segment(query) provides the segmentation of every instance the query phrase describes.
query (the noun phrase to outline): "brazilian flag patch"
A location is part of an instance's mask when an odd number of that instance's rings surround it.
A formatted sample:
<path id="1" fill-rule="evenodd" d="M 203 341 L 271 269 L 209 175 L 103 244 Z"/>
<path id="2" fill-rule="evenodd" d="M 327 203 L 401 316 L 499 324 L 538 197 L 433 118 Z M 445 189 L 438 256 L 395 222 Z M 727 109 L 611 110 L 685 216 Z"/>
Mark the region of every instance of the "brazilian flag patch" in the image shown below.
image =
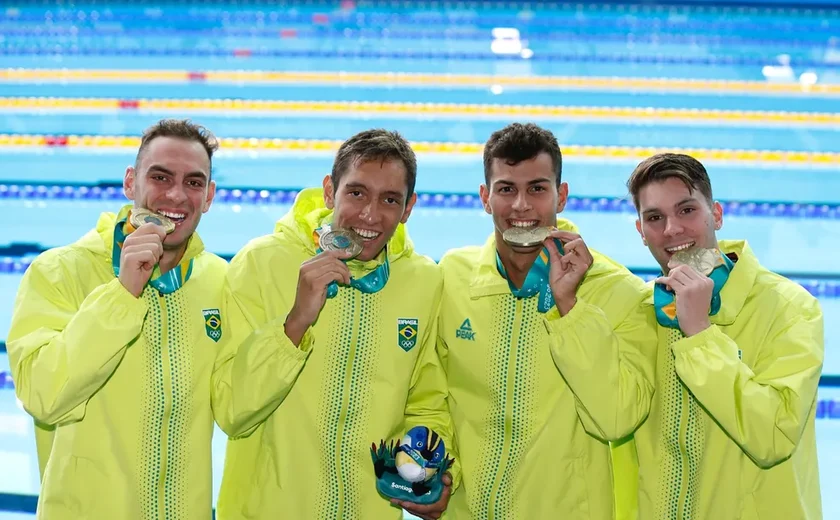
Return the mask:
<path id="1" fill-rule="evenodd" d="M 206 309 L 202 311 L 204 319 L 206 335 L 218 343 L 222 335 L 222 326 L 219 309 Z"/>
<path id="2" fill-rule="evenodd" d="M 418 320 L 415 318 L 398 318 L 398 344 L 404 351 L 408 352 L 415 346 L 419 332 Z"/>

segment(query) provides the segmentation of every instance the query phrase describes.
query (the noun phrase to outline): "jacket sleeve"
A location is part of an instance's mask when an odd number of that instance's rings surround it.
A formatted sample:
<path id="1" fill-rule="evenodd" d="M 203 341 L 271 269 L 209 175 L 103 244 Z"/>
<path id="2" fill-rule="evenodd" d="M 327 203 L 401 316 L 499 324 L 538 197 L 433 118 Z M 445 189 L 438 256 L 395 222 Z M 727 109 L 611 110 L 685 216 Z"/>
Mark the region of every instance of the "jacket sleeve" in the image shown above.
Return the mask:
<path id="1" fill-rule="evenodd" d="M 647 417 L 654 390 L 653 384 L 657 339 L 654 313 L 643 304 L 644 292 L 636 291 L 633 296 L 636 301 L 622 320 L 614 327 L 602 309 L 579 298 L 572 310 L 562 318 L 555 307 L 546 315 L 545 322 L 549 333 L 551 354 L 556 366 L 575 395 L 579 418 L 589 433 L 606 441 L 618 440 L 632 433 Z"/>
<path id="2" fill-rule="evenodd" d="M 73 297 L 72 278 L 77 275 L 56 262 L 43 262 L 36 260 L 27 270 L 21 282 L 15 304 L 7 347 L 16 393 L 25 410 L 39 422 L 51 427 L 84 419 L 87 401 L 102 387 L 117 368 L 127 348 L 141 333 L 147 310 L 146 302 L 131 295 L 116 278 L 98 287 L 85 297 Z"/>
<path id="3" fill-rule="evenodd" d="M 456 490 L 460 484 L 460 459 L 458 455 L 453 426 L 448 404 L 448 390 L 446 374 L 441 361 L 441 355 L 445 356 L 445 344 L 438 340 L 438 323 L 441 291 L 439 289 L 435 299 L 435 309 L 430 318 L 430 326 L 426 330 L 421 344 L 418 358 L 411 378 L 405 413 L 405 432 L 416 426 L 426 426 L 438 433 L 444 442 L 448 456 L 455 459 L 450 471 L 452 478 L 452 491 Z"/>
<path id="4" fill-rule="evenodd" d="M 824 355 L 823 314 L 814 298 L 809 304 L 786 309 L 783 315 L 775 317 L 769 315 L 764 319 L 773 320 L 774 324 L 766 338 L 740 338 L 741 346 L 715 325 L 698 334 L 672 344 L 676 371 L 681 380 L 714 419 L 759 467 L 769 468 L 789 458 L 799 443 L 815 401 Z M 741 361 L 738 349 L 759 352 L 752 369 Z"/>
<path id="5" fill-rule="evenodd" d="M 310 353 L 313 342 L 312 333 L 306 332 L 298 348 L 286 335 L 284 328 L 285 315 L 269 320 L 265 313 L 266 304 L 262 297 L 258 267 L 248 254 L 233 258 L 227 273 L 222 315 L 229 334 L 221 347 L 213 370 L 211 400 L 215 421 L 230 438 L 247 437 L 274 412 L 291 390 Z"/>

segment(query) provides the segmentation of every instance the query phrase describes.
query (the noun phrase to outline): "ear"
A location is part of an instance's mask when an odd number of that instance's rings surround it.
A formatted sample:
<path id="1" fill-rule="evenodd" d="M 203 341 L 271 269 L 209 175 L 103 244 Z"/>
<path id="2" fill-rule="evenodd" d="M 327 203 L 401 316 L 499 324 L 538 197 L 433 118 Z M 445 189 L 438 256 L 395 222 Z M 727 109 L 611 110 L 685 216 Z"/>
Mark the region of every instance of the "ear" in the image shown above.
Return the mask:
<path id="1" fill-rule="evenodd" d="M 642 239 L 644 245 L 647 246 L 647 242 L 644 236 L 644 234 L 642 230 L 640 218 L 635 221 L 636 228 Z"/>
<path id="2" fill-rule="evenodd" d="M 126 171 L 124 177 L 123 185 L 124 193 L 127 199 L 134 200 L 135 196 L 135 181 L 136 173 L 134 167 L 130 166 L 126 168 Z"/>
<path id="3" fill-rule="evenodd" d="M 562 182 L 557 188 L 558 198 L 556 213 L 561 213 L 564 209 L 568 199 L 568 185 L 566 182 Z"/>
<path id="4" fill-rule="evenodd" d="M 401 223 L 405 224 L 407 221 L 416 202 L 417 198 L 416 192 L 415 194 L 414 192 L 407 202 L 404 212 L 400 221 Z"/>
<path id="5" fill-rule="evenodd" d="M 333 183 L 330 175 L 326 175 L 322 182 L 323 190 L 323 194 L 325 205 L 328 209 L 334 209 L 335 204 L 335 196 Z"/>
<path id="6" fill-rule="evenodd" d="M 715 201 L 712 208 L 712 212 L 714 221 L 715 230 L 721 230 L 723 223 L 723 210 L 722 206 L 719 202 Z"/>
<path id="7" fill-rule="evenodd" d="M 480 185 L 479 195 L 483 205 L 484 209 L 487 214 L 492 214 L 491 208 L 489 202 L 489 190 L 485 184 Z"/>
<path id="8" fill-rule="evenodd" d="M 205 214 L 210 208 L 214 199 L 216 191 L 216 184 L 214 180 L 210 180 L 207 191 L 207 195 L 205 199 L 202 211 Z"/>

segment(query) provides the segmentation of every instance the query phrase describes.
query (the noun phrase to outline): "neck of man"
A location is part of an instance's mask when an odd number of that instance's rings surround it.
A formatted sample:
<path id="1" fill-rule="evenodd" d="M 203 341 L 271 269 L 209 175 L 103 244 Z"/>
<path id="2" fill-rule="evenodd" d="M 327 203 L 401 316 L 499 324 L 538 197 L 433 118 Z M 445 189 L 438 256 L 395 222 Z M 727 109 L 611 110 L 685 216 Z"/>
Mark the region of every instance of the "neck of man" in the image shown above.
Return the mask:
<path id="1" fill-rule="evenodd" d="M 159 261 L 159 267 L 162 275 L 173 269 L 181 262 L 186 251 L 187 243 L 184 243 L 176 249 L 168 249 L 164 248 L 164 252 Z"/>

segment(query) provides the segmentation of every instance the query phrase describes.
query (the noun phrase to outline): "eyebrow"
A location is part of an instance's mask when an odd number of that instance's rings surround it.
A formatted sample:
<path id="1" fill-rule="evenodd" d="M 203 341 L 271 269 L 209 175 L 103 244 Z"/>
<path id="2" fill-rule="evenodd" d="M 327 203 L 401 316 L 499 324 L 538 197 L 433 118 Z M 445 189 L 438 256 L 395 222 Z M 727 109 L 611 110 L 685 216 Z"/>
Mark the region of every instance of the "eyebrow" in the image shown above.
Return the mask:
<path id="1" fill-rule="evenodd" d="M 528 185 L 534 185 L 538 184 L 551 182 L 551 179 L 545 178 L 538 178 L 528 182 Z M 501 179 L 494 181 L 494 184 L 514 185 L 514 182 L 507 180 Z"/>
<path id="2" fill-rule="evenodd" d="M 689 203 L 695 202 L 698 200 L 692 197 L 688 197 L 683 199 L 675 204 L 674 207 L 677 208 Z M 662 212 L 657 208 L 651 208 L 642 212 L 642 215 L 647 215 Z"/>
<path id="3" fill-rule="evenodd" d="M 368 188 L 364 184 L 356 182 L 349 182 L 345 184 L 345 188 L 362 189 L 368 192 Z M 401 198 L 405 196 L 404 193 L 392 190 L 382 192 L 385 195 L 391 196 L 395 198 Z"/>
<path id="4" fill-rule="evenodd" d="M 173 176 L 176 174 L 163 166 L 158 164 L 153 164 L 148 168 L 147 172 L 151 172 L 154 171 L 162 173 Z M 207 174 L 201 171 L 194 171 L 194 172 L 187 173 L 185 177 L 190 178 L 195 177 L 199 177 L 206 180 L 208 178 Z"/>

